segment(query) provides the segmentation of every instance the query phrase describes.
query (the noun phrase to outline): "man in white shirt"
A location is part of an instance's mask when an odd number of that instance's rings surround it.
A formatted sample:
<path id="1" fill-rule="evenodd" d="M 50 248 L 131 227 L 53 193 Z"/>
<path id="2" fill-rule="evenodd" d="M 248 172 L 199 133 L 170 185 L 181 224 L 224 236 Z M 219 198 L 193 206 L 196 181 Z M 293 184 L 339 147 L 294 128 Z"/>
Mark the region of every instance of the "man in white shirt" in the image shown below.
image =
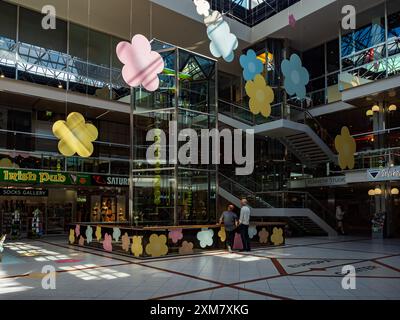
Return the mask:
<path id="1" fill-rule="evenodd" d="M 247 198 L 246 200 L 245 198 L 241 200 L 241 208 L 239 222 L 239 228 L 243 244 L 243 251 L 251 251 L 250 244 L 250 240 L 248 232 L 250 221 L 250 216 L 251 212 L 249 207 L 248 205 Z"/>

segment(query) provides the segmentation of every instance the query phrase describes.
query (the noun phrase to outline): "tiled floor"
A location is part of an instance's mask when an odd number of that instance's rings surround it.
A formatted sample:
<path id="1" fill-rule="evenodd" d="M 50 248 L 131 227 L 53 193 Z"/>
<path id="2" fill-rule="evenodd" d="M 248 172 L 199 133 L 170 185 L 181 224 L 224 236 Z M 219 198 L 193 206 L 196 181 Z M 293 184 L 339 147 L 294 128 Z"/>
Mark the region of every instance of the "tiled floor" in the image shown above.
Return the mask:
<path id="1" fill-rule="evenodd" d="M 142 260 L 114 255 L 88 249 L 69 246 L 65 239 L 48 239 L 40 241 L 7 242 L 3 256 L 3 261 L 0 265 L 0 299 L 155 299 L 178 300 L 281 300 L 289 299 L 304 300 L 368 299 L 400 300 L 400 240 L 374 240 L 350 237 L 327 238 L 321 237 L 289 238 L 285 247 L 254 250 L 250 253 L 243 253 L 210 252 L 206 254 L 186 257 L 151 260 Z M 342 268 L 345 264 L 355 266 L 357 274 L 355 290 L 343 290 L 342 285 Z M 44 265 L 53 265 L 56 270 L 56 290 L 44 290 L 41 284 L 43 276 L 41 272 Z"/>

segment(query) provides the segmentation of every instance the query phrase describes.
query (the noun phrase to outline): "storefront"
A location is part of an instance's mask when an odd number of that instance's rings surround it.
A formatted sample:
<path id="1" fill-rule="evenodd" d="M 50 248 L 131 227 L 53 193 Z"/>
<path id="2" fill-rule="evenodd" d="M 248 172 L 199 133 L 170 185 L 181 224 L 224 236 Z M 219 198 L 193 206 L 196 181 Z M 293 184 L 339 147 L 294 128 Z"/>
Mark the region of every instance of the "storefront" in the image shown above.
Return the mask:
<path id="1" fill-rule="evenodd" d="M 105 222 L 122 223 L 127 221 L 126 214 L 128 191 L 128 178 L 124 177 L 80 174 L 60 172 L 43 171 L 16 169 L 0 169 L 0 232 L 18 237 L 47 234 L 60 234 L 66 232 L 70 223 L 75 221 L 90 222 Z"/>

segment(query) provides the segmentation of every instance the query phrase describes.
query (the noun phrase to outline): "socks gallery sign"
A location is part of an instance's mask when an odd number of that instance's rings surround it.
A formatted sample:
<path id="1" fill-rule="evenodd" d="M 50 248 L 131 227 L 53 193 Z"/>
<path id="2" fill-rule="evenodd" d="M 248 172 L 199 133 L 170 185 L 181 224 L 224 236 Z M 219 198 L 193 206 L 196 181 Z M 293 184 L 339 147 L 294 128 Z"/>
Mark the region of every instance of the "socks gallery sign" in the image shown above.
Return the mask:
<path id="1" fill-rule="evenodd" d="M 1 188 L 0 191 L 0 196 L 12 196 L 23 197 L 27 196 L 34 197 L 47 197 L 48 195 L 48 190 L 46 189 L 27 189 Z"/>
<path id="2" fill-rule="evenodd" d="M 371 181 L 381 181 L 396 180 L 400 180 L 400 166 L 396 166 L 396 167 L 385 168 L 379 169 L 369 169 L 367 172 L 368 180 Z"/>

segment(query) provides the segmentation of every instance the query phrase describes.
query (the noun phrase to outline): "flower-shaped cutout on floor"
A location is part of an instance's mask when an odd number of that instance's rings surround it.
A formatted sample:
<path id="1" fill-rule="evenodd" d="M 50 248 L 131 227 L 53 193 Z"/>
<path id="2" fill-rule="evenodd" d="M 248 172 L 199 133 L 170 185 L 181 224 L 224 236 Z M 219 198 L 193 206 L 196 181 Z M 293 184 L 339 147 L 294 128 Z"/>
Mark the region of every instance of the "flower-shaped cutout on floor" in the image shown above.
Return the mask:
<path id="1" fill-rule="evenodd" d="M 213 239 L 214 231 L 210 229 L 202 229 L 202 231 L 198 232 L 197 235 L 197 239 L 199 240 L 200 244 L 201 247 L 204 248 L 208 246 L 212 246 L 213 244 Z"/>
<path id="2" fill-rule="evenodd" d="M 96 231 L 95 233 L 97 241 L 100 241 L 102 238 L 101 227 L 99 226 L 96 227 Z"/>
<path id="3" fill-rule="evenodd" d="M 257 230 L 256 226 L 250 226 L 248 230 L 248 234 L 250 239 L 253 239 L 256 234 L 257 236 Z"/>
<path id="4" fill-rule="evenodd" d="M 115 227 L 113 229 L 113 238 L 115 242 L 118 242 L 121 235 L 121 230 L 119 228 Z"/>
<path id="5" fill-rule="evenodd" d="M 267 230 L 265 228 L 261 228 L 263 229 L 258 233 L 259 237 L 259 242 L 263 244 L 267 244 L 268 242 L 268 238 L 269 234 Z"/>
<path id="6" fill-rule="evenodd" d="M 158 52 L 152 51 L 150 42 L 148 40 L 145 36 L 139 34 L 134 36 L 131 43 L 125 41 L 118 44 L 116 50 L 118 58 L 124 65 L 122 72 L 123 78 L 127 84 L 133 87 L 137 87 L 141 85 L 148 91 L 156 91 L 159 87 L 159 79 L 158 75 L 164 70 L 164 60 Z"/>
<path id="7" fill-rule="evenodd" d="M 300 58 L 297 54 L 293 54 L 290 58 L 290 60 L 285 59 L 281 64 L 282 72 L 285 78 L 284 85 L 286 92 L 290 95 L 297 95 L 298 99 L 306 99 L 306 86 L 309 82 L 310 79 L 308 70 L 302 66 L 302 62 Z"/>
<path id="8" fill-rule="evenodd" d="M 74 229 L 70 229 L 69 240 L 70 244 L 74 244 L 75 240 L 75 233 Z"/>
<path id="9" fill-rule="evenodd" d="M 179 240 L 183 239 L 183 233 L 181 228 L 177 229 L 175 229 L 170 231 L 168 235 L 168 236 L 172 241 L 174 244 L 178 243 Z"/>
<path id="10" fill-rule="evenodd" d="M 339 157 L 339 165 L 342 170 L 347 169 L 345 168 L 354 169 L 355 161 L 354 157 L 357 148 L 355 139 L 350 135 L 350 131 L 347 127 L 343 127 L 341 131 L 341 135 L 338 135 L 335 139 L 335 148 L 339 154 L 338 159 Z"/>
<path id="11" fill-rule="evenodd" d="M 226 240 L 226 232 L 225 227 L 221 227 L 220 231 L 218 233 L 219 239 L 220 237 L 221 242 L 225 242 Z"/>
<path id="12" fill-rule="evenodd" d="M 76 153 L 80 156 L 84 158 L 90 157 L 94 150 L 93 142 L 98 138 L 98 129 L 92 124 L 85 122 L 85 118 L 80 113 L 72 112 L 68 116 L 66 121 L 61 120 L 54 123 L 52 130 L 54 135 L 59 139 L 58 148 L 61 154 L 68 157 L 72 156 Z"/>
<path id="13" fill-rule="evenodd" d="M 128 235 L 128 233 L 126 233 L 122 236 L 121 240 L 122 238 L 122 249 L 127 252 L 129 251 L 130 245 L 130 239 Z"/>
<path id="14" fill-rule="evenodd" d="M 210 12 L 210 4 L 208 1 L 204 0 L 194 0 L 194 3 L 196 7 L 196 10 L 198 14 L 206 17 L 209 16 Z"/>
<path id="15" fill-rule="evenodd" d="M 257 74 L 261 74 L 263 70 L 263 65 L 262 61 L 258 59 L 254 50 L 250 49 L 251 50 L 248 50 L 246 54 L 243 54 L 240 58 L 240 65 L 242 66 L 243 70 L 243 76 L 246 81 L 253 80 Z"/>
<path id="16" fill-rule="evenodd" d="M 133 253 L 135 257 L 138 257 L 143 254 L 142 237 L 143 236 L 133 236 L 132 241 L 131 252 Z"/>
<path id="17" fill-rule="evenodd" d="M 272 236 L 271 237 L 271 242 L 276 246 L 280 245 L 284 243 L 283 233 L 283 229 L 281 228 L 274 227 Z"/>
<path id="18" fill-rule="evenodd" d="M 149 239 L 149 244 L 147 244 L 146 249 L 146 253 L 151 256 L 153 257 L 157 257 L 164 256 L 168 253 L 168 248 L 166 244 L 167 242 L 167 238 L 164 234 L 159 236 L 156 234 L 152 234 Z"/>
<path id="19" fill-rule="evenodd" d="M 230 28 L 227 22 L 222 19 L 218 23 L 210 24 L 207 28 L 207 34 L 210 40 L 211 40 L 210 47 L 211 54 L 215 57 L 218 58 L 222 57 L 226 62 L 232 62 L 234 59 L 234 50 L 236 50 L 238 46 L 238 40 L 236 36 L 230 32 Z"/>
<path id="20" fill-rule="evenodd" d="M 86 237 L 86 241 L 89 245 L 93 240 L 93 230 L 91 226 L 87 226 L 85 233 Z"/>
<path id="21" fill-rule="evenodd" d="M 112 238 L 110 234 L 109 236 L 107 232 L 104 237 L 103 245 L 103 249 L 107 251 L 112 252 Z"/>
<path id="22" fill-rule="evenodd" d="M 188 254 L 193 254 L 193 248 L 194 246 L 192 242 L 190 242 L 184 241 L 179 249 L 179 254 L 185 255 Z"/>
<path id="23" fill-rule="evenodd" d="M 249 106 L 251 112 L 256 115 L 260 113 L 267 118 L 271 115 L 271 104 L 274 99 L 274 93 L 271 87 L 268 86 L 263 76 L 259 75 L 255 75 L 254 81 L 249 80 L 246 84 L 245 89 L 248 96 L 250 97 Z"/>

